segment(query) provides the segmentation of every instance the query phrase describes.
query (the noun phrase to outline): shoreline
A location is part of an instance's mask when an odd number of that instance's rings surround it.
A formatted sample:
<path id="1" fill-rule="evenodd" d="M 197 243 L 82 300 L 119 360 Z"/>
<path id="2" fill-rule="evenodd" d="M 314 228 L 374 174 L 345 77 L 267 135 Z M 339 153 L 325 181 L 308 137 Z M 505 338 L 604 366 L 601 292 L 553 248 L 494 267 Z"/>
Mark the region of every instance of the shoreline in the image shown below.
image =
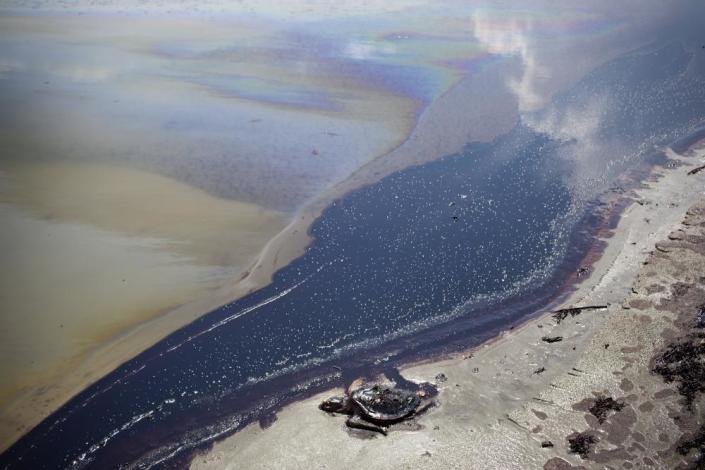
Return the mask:
<path id="1" fill-rule="evenodd" d="M 129 162 L 143 162 L 145 168 L 157 169 L 189 182 L 200 181 L 206 187 L 212 174 L 213 191 L 255 201 L 257 193 L 269 202 L 281 200 L 287 215 L 265 235 L 256 237 L 257 245 L 241 250 L 245 253 L 241 263 L 227 263 L 228 273 L 198 295 L 186 295 L 186 288 L 173 291 L 184 294 L 180 297 L 168 296 L 168 301 L 148 308 L 145 306 L 142 317 L 104 334 L 82 350 L 82 354 L 73 354 L 69 363 L 55 354 L 51 357 L 64 367 L 45 368 L 45 380 L 35 380 L 13 396 L 8 394 L 8 403 L 0 410 L 0 453 L 7 459 L 30 461 L 52 466 L 58 460 L 57 449 L 64 450 L 64 465 L 96 458 L 97 466 L 109 465 L 126 456 L 148 460 L 162 452 L 167 456 L 151 462 L 163 462 L 175 456 L 173 465 L 185 465 L 193 455 L 214 444 L 209 438 L 228 439 L 231 434 L 240 435 L 240 430 L 257 419 L 263 427 L 276 420 L 280 410 L 293 406 L 326 388 L 350 381 L 352 375 L 373 375 L 388 372 L 399 378 L 397 366 L 406 371 L 425 364 L 437 364 L 440 354 L 445 357 L 471 344 L 493 344 L 492 338 L 514 322 L 524 324 L 550 306 L 576 293 L 590 279 L 576 279 L 574 272 L 582 256 L 591 264 L 593 255 L 599 258 L 606 245 L 592 235 L 604 225 L 611 227 L 613 220 L 607 217 L 612 209 L 620 220 L 624 207 L 588 206 L 596 215 L 578 219 L 583 229 L 569 232 L 571 243 L 578 247 L 561 257 L 563 250 L 555 250 L 553 259 L 564 259 L 547 284 L 533 285 L 520 300 L 518 295 L 501 304 L 492 319 L 486 304 L 477 303 L 477 332 L 472 322 L 462 316 L 435 318 L 429 324 L 424 317 L 411 325 L 426 328 L 421 334 L 408 334 L 411 330 L 394 330 L 400 336 L 389 337 L 383 334 L 348 345 L 360 352 L 346 356 L 335 345 L 355 335 L 319 329 L 322 340 L 329 333 L 339 335 L 329 344 L 310 344 L 310 350 L 300 355 L 292 353 L 309 339 L 320 336 L 310 327 L 329 312 L 336 312 L 322 303 L 317 317 L 306 323 L 313 302 L 303 289 L 285 301 L 296 299 L 295 309 L 280 308 L 287 314 L 299 312 L 300 325 L 283 332 L 272 328 L 269 335 L 258 336 L 256 328 L 266 332 L 268 315 L 274 316 L 279 306 L 267 307 L 250 329 L 226 328 L 217 333 L 220 341 L 199 340 L 198 353 L 186 354 L 186 348 L 168 359 L 159 359 L 171 351 L 171 341 L 189 341 L 213 330 L 196 330 L 286 284 L 278 281 L 294 270 L 300 257 L 303 264 L 326 243 L 315 243 L 317 236 L 326 237 L 312 228 L 335 202 L 396 172 L 464 152 L 466 147 L 475 143 L 492 143 L 522 124 L 520 114 L 526 110 L 526 96 L 543 106 L 588 77 L 590 71 L 647 43 L 653 35 L 650 30 L 661 31 L 663 19 L 653 20 L 650 8 L 633 17 L 636 23 L 623 25 L 612 22 L 610 8 L 601 15 L 598 7 L 594 19 L 584 17 L 582 10 L 555 17 L 555 21 L 534 21 L 528 12 L 510 10 L 510 17 L 472 8 L 471 24 L 459 26 L 461 48 L 448 48 L 448 57 L 459 57 L 461 60 L 445 60 L 445 53 L 425 46 L 417 41 L 458 41 L 455 32 L 444 39 L 432 35 L 381 35 L 371 42 L 390 45 L 401 53 L 408 43 L 397 40 L 412 38 L 409 72 L 399 73 L 406 66 L 405 54 L 395 57 L 389 65 L 395 65 L 388 79 L 386 72 L 368 83 L 369 76 L 364 62 L 357 57 L 360 44 L 347 42 L 354 36 L 342 31 L 340 47 L 329 47 L 328 42 L 337 46 L 338 34 L 331 34 L 329 19 L 324 14 L 321 41 L 308 14 L 301 28 L 295 20 L 291 29 L 304 45 L 310 45 L 300 57 L 294 49 L 300 46 L 298 39 L 292 42 L 292 53 L 283 53 L 296 59 L 296 76 L 288 84 L 305 92 L 293 93 L 287 88 L 282 95 L 278 82 L 269 79 L 290 75 L 289 62 L 276 61 L 282 48 L 270 46 L 284 23 L 276 14 L 271 32 L 266 15 L 253 10 L 248 14 L 258 22 L 254 42 L 241 47 L 243 51 L 250 47 L 256 65 L 254 80 L 225 81 L 221 72 L 236 73 L 251 62 L 221 60 L 223 57 L 231 58 L 232 37 L 247 36 L 251 25 L 236 21 L 236 28 L 228 21 L 215 26 L 224 30 L 203 36 L 195 24 L 183 24 L 178 12 L 175 18 L 180 34 L 172 34 L 173 24 L 158 24 L 160 34 L 154 39 L 150 20 L 140 26 L 147 28 L 145 37 L 139 27 L 114 50 L 134 60 L 133 68 L 117 71 L 113 62 L 99 68 L 103 53 L 91 67 L 72 70 L 41 65 L 25 69 L 22 53 L 19 62 L 9 65 L 9 77 L 13 80 L 42 71 L 54 78 L 44 82 L 36 95 L 51 113 L 64 119 L 49 119 L 53 133 L 60 138 L 48 144 L 52 151 L 72 145 L 66 144 L 76 130 L 87 150 L 103 144 L 119 160 L 122 154 L 113 138 L 119 129 L 110 122 L 110 116 L 125 120 L 124 134 L 135 139 L 123 139 L 129 147 Z M 66 52 L 89 44 L 92 51 L 97 39 L 100 45 L 104 35 L 97 30 L 78 35 Z M 310 120 L 288 119 L 300 108 L 335 110 L 341 102 L 339 123 L 338 114 L 326 112 Z M 206 404 L 190 395 L 184 400 L 171 398 L 175 390 L 204 397 L 202 386 L 218 402 L 220 410 L 213 411 Z M 62 13 L 48 11 L 49 16 L 57 16 L 52 27 L 43 32 L 42 41 L 62 32 L 69 24 L 58 18 Z M 63 92 L 81 87 L 82 101 L 64 112 Z M 195 94 L 189 103 L 171 99 L 185 90 L 207 92 L 207 101 L 198 100 Z M 435 283 L 425 285 L 443 289 L 449 264 L 438 262 Z M 123 83 L 125 77 L 136 76 L 138 80 L 114 96 L 108 94 L 112 82 Z M 164 124 L 157 126 L 157 132 L 141 132 L 151 128 L 166 102 L 172 111 L 166 114 Z M 230 418 L 243 420 L 226 431 L 206 436 L 212 427 L 219 427 Z M 455 256 L 442 243 L 433 243 L 437 260 Z M 238 388 L 229 388 L 221 383 L 216 367 L 223 367 L 223 379 L 234 369 L 231 380 Z M 346 77 L 349 62 L 352 77 L 360 77 L 364 90 L 356 86 L 357 79 L 341 84 L 336 78 Z M 53 47 L 49 40 L 44 48 L 47 55 L 61 56 L 65 45 Z M 73 289 L 64 289 L 74 300 L 67 305 L 75 312 L 76 300 L 88 298 Z M 456 31 L 457 23 L 444 11 L 439 24 L 448 21 L 449 33 Z M 384 274 L 378 269 L 360 271 L 360 280 Z M 120 318 L 126 318 L 128 312 L 114 301 L 110 305 Z M 242 113 L 232 108 L 230 100 L 245 98 Z M 9 335 L 28 339 L 30 344 L 42 339 L 33 333 Z M 406 282 L 408 292 L 422 292 L 415 279 Z M 334 175 L 320 185 L 314 185 L 315 175 Z M 371 62 L 372 77 L 387 60 Z M 339 285 L 355 285 L 355 279 L 341 276 Z M 34 114 L 29 121 L 41 128 L 47 116 L 35 119 Z M 23 97 L 24 80 L 11 81 Z M 561 41 L 535 34 L 544 28 Z M 184 27 L 193 47 L 183 48 Z M 339 160 L 312 158 L 319 155 L 342 158 L 343 164 L 335 163 Z M 153 405 L 163 399 L 179 409 Z M 294 154 L 294 159 L 281 152 L 281 142 Z M 257 184 L 251 175 L 262 175 L 267 185 Z M 248 88 L 262 78 L 270 86 Z M 168 146 L 161 147 L 160 130 L 168 137 Z M 220 320 L 223 324 L 241 316 L 238 312 Z M 20 361 L 13 363 L 17 370 L 31 373 Z M 363 43 L 363 60 L 374 57 Z M 409 312 L 421 313 L 417 303 L 409 304 Z M 257 89 L 257 97 L 251 97 L 241 90 Z M 99 263 L 97 266 L 112 266 L 111 272 L 117 272 L 115 263 Z M 275 349 L 287 353 L 282 358 L 270 354 Z M 87 345 L 88 334 L 80 334 L 77 339 Z M 542 249 L 532 249 L 531 257 L 521 259 L 532 260 Z M 344 304 L 350 298 L 344 296 L 331 296 Z M 308 88 L 323 92 L 309 98 Z M 236 326 L 249 325 L 249 319 L 237 321 Z M 106 318 L 105 309 L 90 307 Z M 86 120 L 97 109 L 98 120 Z M 223 243 L 231 248 L 244 246 L 240 243 Z M 474 262 L 456 264 L 475 269 Z M 270 323 L 287 330 L 285 322 Z M 335 289 L 329 285 L 323 289 L 326 295 Z M 397 19 L 396 10 L 383 12 Z M 335 283 L 335 276 L 318 278 Z M 338 65 L 345 65 L 344 73 L 338 75 Z M 525 277 L 515 286 L 529 285 Z M 148 373 L 159 375 L 158 380 L 147 378 Z M 283 164 L 270 163 L 266 154 Z M 13 129 L 23 125 L 11 119 Z M 155 454 L 140 453 L 142 446 Z M 18 34 L 34 33 L 15 28 Z M 517 183 L 518 188 L 526 188 L 525 181 Z M 474 291 L 463 286 L 457 292 Z M 368 331 L 364 323 L 357 333 Z M 238 393 L 240 385 L 250 393 Z M 172 455 L 168 445 L 178 446 Z M 419 270 L 406 269 L 417 277 Z M 374 308 L 364 311 L 378 316 Z M 95 94 L 90 83 L 96 78 Z M 501 28 L 511 18 L 510 28 Z M 102 111 L 108 105 L 110 112 L 106 116 Z M 104 140 L 101 124 L 111 123 L 105 127 Z M 507 206 L 517 207 L 515 198 Z M 108 290 L 111 282 L 100 282 Z M 615 198 L 623 201 L 629 198 L 619 195 Z M 442 214 L 438 211 L 427 211 L 425 214 Z M 606 25 L 597 25 L 603 16 Z M 256 104 L 264 101 L 265 107 L 261 109 Z M 321 324 L 332 325 L 335 318 Z M 115 210 L 102 211 L 104 214 L 116 213 Z M 162 276 L 144 278 L 164 280 Z M 209 168 L 211 154 L 215 163 Z M 262 307 L 271 301 L 262 299 Z M 219 393 L 228 393 L 221 401 Z M 56 328 L 65 327 L 58 320 Z M 201 374 L 187 374 L 200 369 Z M 264 121 L 267 125 L 250 125 Z M 32 298 L 30 290 L 24 300 Z M 173 66 L 180 69 L 174 76 Z M 144 100 L 127 99 L 142 96 Z M 244 190 L 238 181 L 246 182 Z M 227 214 L 221 220 L 232 220 Z M 130 284 L 147 286 L 146 282 Z M 84 320 L 81 326 L 93 324 Z M 298 186 L 290 178 L 298 178 Z"/>
<path id="2" fill-rule="evenodd" d="M 573 379 L 570 366 L 577 364 L 601 331 L 612 313 L 623 309 L 623 302 L 644 263 L 655 244 L 664 239 L 678 226 L 690 207 L 702 198 L 702 178 L 685 174 L 703 154 L 680 157 L 670 154 L 685 164 L 674 169 L 656 169 L 657 182 L 650 178 L 635 192 L 638 198 L 624 210 L 615 229 L 610 231 L 603 253 L 594 265 L 589 277 L 564 299 L 563 306 L 603 303 L 611 304 L 606 314 L 602 311 L 589 312 L 558 325 L 545 312 L 479 346 L 447 358 L 425 360 L 403 366 L 399 370 L 408 381 L 432 381 L 436 374 L 443 372 L 450 380 L 440 386 L 439 407 L 418 418 L 420 431 L 391 433 L 387 439 L 376 439 L 364 451 L 359 439 L 352 439 L 344 430 L 343 421 L 318 412 L 316 406 L 321 399 L 335 392 L 331 390 L 292 404 L 277 412 L 277 420 L 264 431 L 254 423 L 230 437 L 214 445 L 208 453 L 198 456 L 192 462 L 194 468 L 222 468 L 233 461 L 259 468 L 276 467 L 292 456 L 299 456 L 298 467 L 311 466 L 325 461 L 330 451 L 346 449 L 339 462 L 345 467 L 384 462 L 373 458 L 390 453 L 403 459 L 403 468 L 425 465 L 426 451 L 436 456 L 431 444 L 438 446 L 436 436 L 457 437 L 456 433 L 464 433 L 465 438 L 498 439 L 497 431 L 510 427 L 521 436 L 539 434 L 521 423 L 531 419 L 542 422 L 548 414 L 546 410 L 531 411 L 544 401 L 534 401 L 532 396 L 548 402 L 556 402 L 541 395 L 562 394 L 561 389 L 552 386 L 553 381 Z M 566 351 L 564 346 L 545 345 L 536 339 L 536 331 L 546 334 L 561 333 L 575 349 Z M 489 427 L 473 435 L 458 429 L 439 433 L 434 427 L 452 426 L 460 414 L 466 426 Z M 543 449 L 526 448 L 524 441 L 521 448 L 530 463 L 540 468 Z M 557 457 L 583 466 L 587 463 L 561 448 Z M 530 374 L 543 363 L 561 362 L 539 375 Z M 459 399 L 463 397 L 471 402 L 481 402 L 482 406 L 471 406 Z M 511 357 L 517 350 L 526 353 L 522 358 Z M 459 461 L 457 457 L 444 459 L 446 464 Z M 572 431 L 579 431 L 573 415 Z M 609 386 L 616 395 L 619 387 Z M 569 433 L 564 424 L 559 431 Z M 555 442 L 556 447 L 565 447 L 562 442 Z M 305 458 L 316 455 L 313 461 Z"/>
<path id="3" fill-rule="evenodd" d="M 243 279 L 239 282 L 249 287 L 251 292 L 269 284 L 274 273 L 302 255 L 313 240 L 309 232 L 311 225 L 321 214 L 324 209 L 337 200 L 354 191 L 377 182 L 393 173 L 458 153 L 469 142 L 485 143 L 513 128 L 519 119 L 512 95 L 507 92 L 494 95 L 467 92 L 478 85 L 476 81 L 488 81 L 501 76 L 501 68 L 495 65 L 491 71 L 466 77 L 451 87 L 440 97 L 422 112 L 410 134 L 389 152 L 375 157 L 356 170 L 346 178 L 325 191 L 298 211 L 289 225 L 269 241 Z M 454 117 L 455 113 L 461 112 L 466 101 L 471 101 L 479 111 L 476 119 L 468 119 L 464 129 L 455 132 L 453 138 L 439 146 L 440 138 L 434 134 L 438 130 L 436 121 L 443 122 Z"/>
<path id="4" fill-rule="evenodd" d="M 138 348 L 144 349 L 160 338 L 159 319 L 165 319 L 167 329 L 188 323 L 200 310 L 233 294 L 221 290 L 254 259 L 251 253 L 262 249 L 265 240 L 280 231 L 287 222 L 283 215 L 248 204 L 216 198 L 194 188 L 148 172 L 100 163 L 81 165 L 70 162 L 2 162 L 0 174 L 0 209 L 5 228 L 2 239 L 8 249 L 2 259 L 8 269 L 0 290 L 7 313 L 3 319 L 2 351 L 4 384 L 0 393 L 0 449 L 5 447 L 110 367 L 112 371 Z M 124 181 L 129 182 L 129 196 L 119 197 Z M 81 195 L 94 194 L 89 202 Z M 125 211 L 124 207 L 136 207 L 140 210 Z"/>
<path id="5" fill-rule="evenodd" d="M 373 158 L 349 176 L 321 194 L 296 212 L 288 225 L 266 243 L 249 267 L 243 270 L 237 280 L 216 289 L 214 293 L 165 311 L 142 323 L 117 335 L 87 354 L 73 372 L 57 383 L 27 392 L 8 403 L 5 414 L 2 418 L 4 430 L 0 444 L 0 452 L 7 450 L 23 436 L 85 389 L 174 332 L 223 305 L 233 302 L 270 284 L 275 273 L 302 255 L 313 240 L 309 232 L 310 227 L 328 205 L 352 191 L 371 184 L 398 170 L 422 164 L 460 151 L 467 141 L 488 141 L 510 128 L 517 120 L 500 117 L 514 114 L 494 107 L 492 99 L 503 97 L 482 96 L 482 102 L 486 104 L 486 112 L 499 116 L 490 125 L 485 120 L 477 132 L 473 126 L 474 120 L 468 120 L 467 128 L 456 132 L 453 143 L 424 154 L 425 145 L 420 148 L 415 148 L 435 131 L 433 121 L 439 113 L 447 113 L 446 120 L 459 110 L 459 105 L 448 106 L 446 101 L 453 102 L 453 97 L 465 93 L 475 80 L 489 80 L 483 73 L 462 80 L 446 91 L 442 98 L 430 105 L 423 113 L 407 138 L 389 152 Z M 512 102 L 508 93 L 502 101 Z"/>

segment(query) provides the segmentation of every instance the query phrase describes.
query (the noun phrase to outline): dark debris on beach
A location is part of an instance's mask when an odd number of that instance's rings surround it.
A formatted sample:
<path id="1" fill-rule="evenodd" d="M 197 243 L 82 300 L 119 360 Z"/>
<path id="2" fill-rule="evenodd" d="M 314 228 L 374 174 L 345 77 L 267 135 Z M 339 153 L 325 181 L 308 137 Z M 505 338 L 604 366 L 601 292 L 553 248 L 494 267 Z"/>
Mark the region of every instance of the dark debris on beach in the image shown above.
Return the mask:
<path id="1" fill-rule="evenodd" d="M 688 175 L 693 175 L 697 174 L 702 171 L 705 170 L 705 165 L 703 165 L 693 169 L 688 172 Z"/>
<path id="2" fill-rule="evenodd" d="M 551 337 L 547 336 L 544 336 L 540 339 L 543 341 L 547 343 L 554 343 L 559 342 L 563 340 L 563 337 L 561 336 L 555 336 Z"/>
<path id="3" fill-rule="evenodd" d="M 622 402 L 615 400 L 611 397 L 601 396 L 596 399 L 594 404 L 589 408 L 589 412 L 599 420 L 597 421 L 601 424 L 605 421 L 610 411 L 619 412 L 624 408 L 625 404 Z"/>
<path id="4" fill-rule="evenodd" d="M 570 453 L 574 453 L 580 455 L 582 459 L 586 459 L 592 448 L 597 441 L 597 438 L 592 434 L 588 432 L 584 432 L 580 433 L 575 433 L 568 437 L 569 449 Z"/>
<path id="5" fill-rule="evenodd" d="M 705 329 L 705 304 L 702 304 L 696 308 L 695 328 L 701 329 Z"/>
<path id="6" fill-rule="evenodd" d="M 604 309 L 608 308 L 608 305 L 589 305 L 591 306 L 577 307 L 567 308 L 561 309 L 554 311 L 552 316 L 556 321 L 557 324 L 559 324 L 569 316 L 574 317 L 582 313 L 583 311 Z"/>
<path id="7" fill-rule="evenodd" d="M 687 407 L 691 408 L 697 394 L 705 391 L 705 333 L 700 332 L 688 336 L 682 341 L 670 344 L 655 360 L 655 364 L 652 370 L 663 378 L 666 383 L 677 383 L 679 393 L 685 398 Z"/>
<path id="8" fill-rule="evenodd" d="M 678 445 L 677 450 L 682 456 L 688 456 L 693 450 L 697 450 L 694 456 L 694 467 L 700 469 L 705 468 L 705 424 L 698 429 L 698 430 L 690 439 L 684 440 Z"/>

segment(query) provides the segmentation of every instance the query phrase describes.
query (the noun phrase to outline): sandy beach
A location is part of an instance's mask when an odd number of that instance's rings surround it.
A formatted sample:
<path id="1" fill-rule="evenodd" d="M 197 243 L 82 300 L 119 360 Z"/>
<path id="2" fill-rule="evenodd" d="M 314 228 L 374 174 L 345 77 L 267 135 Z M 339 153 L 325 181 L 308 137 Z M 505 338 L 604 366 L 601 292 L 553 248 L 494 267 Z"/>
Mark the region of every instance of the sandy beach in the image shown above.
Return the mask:
<path id="1" fill-rule="evenodd" d="M 438 405 L 410 423 L 404 423 L 386 437 L 345 429 L 344 417 L 327 415 L 316 408 L 320 400 L 343 390 L 333 390 L 289 406 L 277 413 L 277 420 L 265 430 L 255 423 L 194 460 L 191 468 L 419 468 L 431 465 L 438 468 L 683 468 L 696 457 L 696 452 L 676 452 L 676 447 L 688 440 L 702 423 L 702 397 L 697 395 L 691 411 L 677 391 L 677 383 L 665 383 L 663 378 L 651 372 L 656 359 L 677 337 L 687 338 L 697 317 L 697 306 L 705 302 L 702 273 L 705 268 L 705 204 L 703 174 L 687 175 L 689 169 L 703 164 L 704 153 L 702 143 L 698 150 L 692 150 L 685 156 L 669 155 L 684 166 L 657 168 L 649 181 L 632 195 L 634 202 L 628 206 L 607 241 L 605 251 L 592 267 L 589 277 L 556 308 L 605 304 L 609 308 L 585 312 L 557 323 L 548 311 L 484 345 L 451 358 L 406 366 L 400 371 L 407 380 L 438 383 Z M 611 397 L 624 406 L 618 411 L 609 412 L 601 422 L 588 411 L 598 397 Z M 588 433 L 595 441 L 583 457 L 569 451 L 569 440 L 580 433 Z M 550 344 L 540 339 L 545 336 L 561 336 L 563 341 Z M 436 382 L 437 374 L 445 374 L 446 382 Z"/>

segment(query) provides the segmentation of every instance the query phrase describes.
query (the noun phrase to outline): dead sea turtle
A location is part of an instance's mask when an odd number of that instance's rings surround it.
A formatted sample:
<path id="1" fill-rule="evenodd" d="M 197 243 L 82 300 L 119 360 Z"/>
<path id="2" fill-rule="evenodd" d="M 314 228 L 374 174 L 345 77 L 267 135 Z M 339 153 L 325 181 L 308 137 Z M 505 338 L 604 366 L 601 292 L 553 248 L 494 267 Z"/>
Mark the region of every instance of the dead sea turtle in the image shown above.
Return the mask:
<path id="1" fill-rule="evenodd" d="M 410 418 L 418 411 L 422 401 L 420 396 L 421 392 L 413 392 L 380 385 L 375 385 L 368 387 L 361 387 L 342 397 L 332 397 L 322 402 L 319 407 L 321 410 L 331 413 L 341 413 L 351 415 L 346 421 L 348 427 L 368 430 L 387 434 L 387 426 Z"/>

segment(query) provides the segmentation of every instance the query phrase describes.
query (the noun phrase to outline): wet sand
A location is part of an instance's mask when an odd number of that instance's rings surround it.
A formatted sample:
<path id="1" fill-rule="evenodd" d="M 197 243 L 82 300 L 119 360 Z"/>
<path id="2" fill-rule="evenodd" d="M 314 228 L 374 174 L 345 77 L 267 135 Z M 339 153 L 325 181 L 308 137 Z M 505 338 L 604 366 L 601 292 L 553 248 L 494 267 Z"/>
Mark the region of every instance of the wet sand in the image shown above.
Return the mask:
<path id="1" fill-rule="evenodd" d="M 199 190 L 161 176 L 137 170 L 103 164 L 81 164 L 64 161 L 48 163 L 3 163 L 0 212 L 4 225 L 0 240 L 5 249 L 0 256 L 4 269 L 0 286 L 4 312 L 0 332 L 0 372 L 4 378 L 0 390 L 0 447 L 5 447 L 77 392 L 145 348 L 202 314 L 241 293 L 232 285 L 254 259 L 266 241 L 285 226 L 285 215 L 249 204 L 215 198 Z"/>
<path id="2" fill-rule="evenodd" d="M 333 391 L 285 407 L 266 431 L 254 424 L 193 460 L 192 468 L 422 468 L 429 465 L 441 468 L 568 468 L 572 465 L 594 468 L 626 463 L 626 468 L 672 468 L 686 462 L 674 447 L 684 433 L 687 438 L 697 425 L 697 417 L 685 409 L 675 387 L 650 372 L 652 360 L 675 337 L 683 334 L 690 304 L 705 301 L 702 283 L 705 255 L 702 249 L 705 221 L 703 174 L 688 176 L 687 170 L 702 163 L 703 150 L 684 158 L 671 155 L 686 165 L 672 169 L 658 169 L 652 179 L 633 195 L 636 202 L 626 208 L 601 257 L 594 263 L 589 277 L 565 300 L 563 306 L 610 304 L 608 309 L 586 312 L 558 323 L 547 312 L 480 347 L 443 360 L 408 366 L 401 371 L 405 379 L 434 382 L 437 374 L 444 373 L 449 380 L 439 384 L 438 407 L 419 417 L 414 425 L 391 432 L 388 438 L 345 429 L 343 417 L 321 413 L 316 405 Z M 616 398 L 625 407 L 601 423 L 586 411 L 600 394 Z M 598 441 L 585 460 L 569 452 L 567 438 L 585 430 L 593 434 Z M 562 342 L 550 344 L 541 341 L 541 336 L 563 336 Z M 542 448 L 542 441 L 551 441 L 553 447 Z M 695 409 L 700 411 L 703 397 L 698 398 Z"/>

